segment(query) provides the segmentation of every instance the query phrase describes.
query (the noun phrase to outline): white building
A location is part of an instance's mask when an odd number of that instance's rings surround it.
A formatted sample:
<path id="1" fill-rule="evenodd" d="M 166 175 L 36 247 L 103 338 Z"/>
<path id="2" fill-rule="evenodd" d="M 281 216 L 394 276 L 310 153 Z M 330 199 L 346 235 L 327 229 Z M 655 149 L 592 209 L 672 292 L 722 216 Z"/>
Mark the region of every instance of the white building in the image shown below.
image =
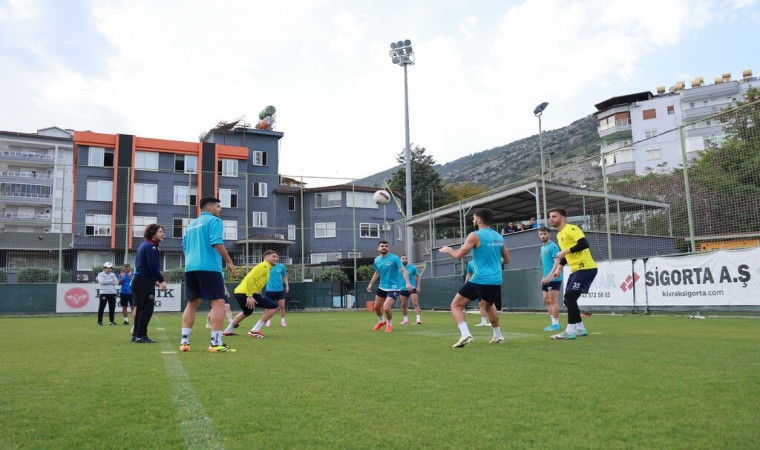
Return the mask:
<path id="1" fill-rule="evenodd" d="M 666 92 L 664 87 L 658 87 L 656 96 L 648 91 L 615 97 L 595 105 L 597 109 L 598 132 L 602 142 L 601 150 L 607 175 L 620 176 L 632 174 L 643 175 L 650 171 L 665 172 L 683 166 L 681 136 L 678 127 L 685 126 L 683 136 L 687 159 L 691 160 L 698 156 L 699 151 L 709 147 L 710 142 L 718 142 L 725 137 L 722 125 L 712 117 L 727 107 L 735 105 L 737 100 L 742 101 L 747 90 L 753 86 L 760 86 L 759 78 L 751 76 L 751 71 L 745 69 L 742 80 L 731 80 L 728 73 L 715 79 L 715 84 L 705 85 L 701 78 L 694 79 L 687 90 L 683 82 L 677 83 Z"/>

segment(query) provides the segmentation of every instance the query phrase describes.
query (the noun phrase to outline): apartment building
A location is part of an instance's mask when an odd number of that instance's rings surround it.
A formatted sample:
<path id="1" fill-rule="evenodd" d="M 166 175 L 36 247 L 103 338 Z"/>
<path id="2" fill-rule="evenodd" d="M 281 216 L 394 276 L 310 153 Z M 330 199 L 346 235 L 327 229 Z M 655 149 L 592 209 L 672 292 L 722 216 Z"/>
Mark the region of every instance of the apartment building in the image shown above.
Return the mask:
<path id="1" fill-rule="evenodd" d="M 693 80 L 690 88 L 686 88 L 684 82 L 678 82 L 666 92 L 664 85 L 659 87 L 656 94 L 647 91 L 614 97 L 597 104 L 598 133 L 602 141 L 601 151 L 607 175 L 622 176 L 632 174 L 643 175 L 650 171 L 667 172 L 683 166 L 682 143 L 688 160 L 698 157 L 700 151 L 708 147 L 711 142 L 718 142 L 725 137 L 722 125 L 712 116 L 744 99 L 744 95 L 750 87 L 760 85 L 757 77 L 753 77 L 751 71 L 745 70 L 741 79 L 732 80 L 729 72 L 715 79 L 713 84 L 706 85 L 701 77 Z M 678 127 L 684 127 L 683 141 Z"/>

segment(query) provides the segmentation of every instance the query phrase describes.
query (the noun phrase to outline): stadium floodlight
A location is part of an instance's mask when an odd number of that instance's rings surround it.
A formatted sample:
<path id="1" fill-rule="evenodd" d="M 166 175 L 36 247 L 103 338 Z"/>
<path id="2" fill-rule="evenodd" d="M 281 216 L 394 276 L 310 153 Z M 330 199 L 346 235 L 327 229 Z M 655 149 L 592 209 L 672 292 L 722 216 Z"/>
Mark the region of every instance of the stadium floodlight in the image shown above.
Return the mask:
<path id="1" fill-rule="evenodd" d="M 544 155 L 542 141 L 542 126 L 541 119 L 543 112 L 548 105 L 548 102 L 543 102 L 534 108 L 534 115 L 538 118 L 539 130 L 539 146 L 541 170 L 541 183 L 543 210 L 543 214 L 544 226 L 548 226 L 545 179 L 545 170 Z M 541 222 L 541 218 L 539 218 L 538 223 L 540 227 Z"/>
<path id="2" fill-rule="evenodd" d="M 414 64 L 414 54 L 411 41 L 408 39 L 391 43 L 389 55 L 393 64 L 403 67 L 404 71 L 405 124 L 405 182 L 406 212 L 405 217 L 406 225 L 406 254 L 409 259 L 413 261 L 412 230 L 408 223 L 412 216 L 412 192 L 411 169 L 410 133 L 409 126 L 409 112 L 407 66 Z"/>

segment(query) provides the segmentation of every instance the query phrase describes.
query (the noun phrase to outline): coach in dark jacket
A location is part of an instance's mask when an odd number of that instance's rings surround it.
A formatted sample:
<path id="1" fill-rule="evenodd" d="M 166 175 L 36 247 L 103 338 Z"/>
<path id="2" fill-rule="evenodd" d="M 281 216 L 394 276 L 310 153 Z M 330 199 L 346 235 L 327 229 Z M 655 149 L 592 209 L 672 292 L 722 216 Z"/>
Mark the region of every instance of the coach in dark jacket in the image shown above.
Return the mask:
<path id="1" fill-rule="evenodd" d="M 155 289 L 166 290 L 166 284 L 161 273 L 159 245 L 164 238 L 164 231 L 162 227 L 156 224 L 151 224 L 145 227 L 144 236 L 145 240 L 138 248 L 135 261 L 135 273 L 131 284 L 136 310 L 135 320 L 132 337 L 132 341 L 136 343 L 155 343 L 147 334 L 147 329 L 154 310 Z"/>

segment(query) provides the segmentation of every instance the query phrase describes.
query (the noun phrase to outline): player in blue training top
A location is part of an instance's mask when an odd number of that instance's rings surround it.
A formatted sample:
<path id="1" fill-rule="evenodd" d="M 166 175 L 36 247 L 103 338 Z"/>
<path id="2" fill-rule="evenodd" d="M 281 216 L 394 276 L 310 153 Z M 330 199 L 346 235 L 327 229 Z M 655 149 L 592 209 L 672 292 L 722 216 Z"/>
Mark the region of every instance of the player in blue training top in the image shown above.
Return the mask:
<path id="1" fill-rule="evenodd" d="M 416 266 L 408 264 L 408 257 L 402 254 L 401 259 L 402 263 L 407 271 L 408 277 L 412 287 L 412 291 L 402 290 L 400 294 L 402 306 L 403 321 L 400 323 L 403 325 L 409 323 L 408 318 L 408 300 L 411 298 L 416 314 L 416 324 L 421 325 L 421 310 L 419 305 L 418 294 L 421 290 L 421 276 Z"/>
<path id="2" fill-rule="evenodd" d="M 562 284 L 563 274 L 560 272 L 558 276 L 553 278 L 550 276 L 555 264 L 554 259 L 560 251 L 559 247 L 550 238 L 550 229 L 541 226 L 538 230 L 538 235 L 541 242 L 543 244 L 540 250 L 540 256 L 543 277 L 541 281 L 541 287 L 543 295 L 543 301 L 551 319 L 551 324 L 543 329 L 543 331 L 561 331 L 559 319 L 560 308 L 558 304 L 558 299 Z"/>
<path id="3" fill-rule="evenodd" d="M 279 262 L 270 269 L 270 275 L 266 285 L 266 296 L 271 299 L 277 302 L 279 306 L 280 316 L 280 325 L 283 327 L 287 327 L 286 318 L 286 295 L 289 291 L 289 283 L 286 266 Z M 270 326 L 269 321 L 267 321 L 266 326 Z"/>
<path id="4" fill-rule="evenodd" d="M 408 274 L 400 258 L 394 254 L 389 252 L 389 243 L 384 240 L 379 242 L 378 247 L 378 251 L 380 255 L 376 257 L 373 264 L 374 272 L 367 288 L 367 292 L 372 292 L 372 287 L 375 281 L 379 278 L 380 280 L 379 287 L 375 293 L 375 310 L 378 318 L 378 322 L 372 330 L 377 331 L 384 326 L 386 334 L 392 332 L 392 308 L 396 301 L 400 295 L 400 291 L 405 288 L 408 292 L 412 290 Z M 382 319 L 384 311 L 387 320 Z"/>
<path id="5" fill-rule="evenodd" d="M 452 301 L 451 306 L 451 314 L 461 333 L 461 338 L 452 346 L 456 348 L 462 348 L 473 340 L 466 323 L 464 309 L 470 301 L 479 298 L 488 303 L 487 313 L 493 329 L 493 337 L 490 343 L 501 343 L 505 341 L 500 329 L 499 317 L 494 305 L 501 299 L 502 275 L 502 264 L 508 264 L 510 260 L 509 252 L 500 233 L 490 228 L 493 218 L 493 212 L 487 208 L 480 208 L 473 213 L 473 224 L 478 230 L 469 234 L 464 243 L 457 251 L 447 246 L 441 247 L 438 251 L 460 260 L 472 250 L 472 256 L 477 269 L 474 276 L 461 288 Z"/>

